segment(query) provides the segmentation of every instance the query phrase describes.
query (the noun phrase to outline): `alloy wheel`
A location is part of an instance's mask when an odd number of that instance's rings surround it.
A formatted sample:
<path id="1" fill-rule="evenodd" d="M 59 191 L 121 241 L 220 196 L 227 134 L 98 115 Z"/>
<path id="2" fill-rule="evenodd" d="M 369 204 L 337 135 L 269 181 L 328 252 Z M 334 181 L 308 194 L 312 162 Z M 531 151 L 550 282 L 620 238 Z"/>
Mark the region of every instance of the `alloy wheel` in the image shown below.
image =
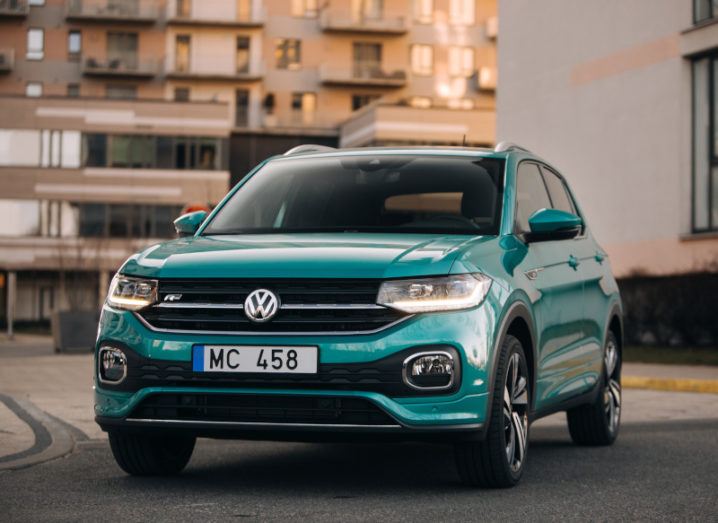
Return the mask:
<path id="1" fill-rule="evenodd" d="M 609 432 L 613 434 L 617 431 L 620 421 L 621 399 L 620 372 L 620 366 L 618 349 L 616 344 L 613 340 L 609 340 L 606 346 L 604 358 L 604 363 L 606 375 L 605 386 L 603 393 L 604 407 Z"/>
<path id="2" fill-rule="evenodd" d="M 522 369 L 520 355 L 514 352 L 509 359 L 504 390 L 503 412 L 506 453 L 508 463 L 513 472 L 517 472 L 521 467 L 525 458 L 527 442 L 528 416 L 528 380 L 524 370 Z"/>

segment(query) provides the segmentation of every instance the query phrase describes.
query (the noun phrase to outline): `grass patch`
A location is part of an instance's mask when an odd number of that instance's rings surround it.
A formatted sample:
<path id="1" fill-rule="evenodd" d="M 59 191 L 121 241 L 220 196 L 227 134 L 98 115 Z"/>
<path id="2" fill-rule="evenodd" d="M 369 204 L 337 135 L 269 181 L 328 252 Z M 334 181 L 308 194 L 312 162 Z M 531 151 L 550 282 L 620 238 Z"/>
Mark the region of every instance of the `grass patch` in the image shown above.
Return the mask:
<path id="1" fill-rule="evenodd" d="M 707 365 L 718 366 L 718 348 L 714 347 L 674 347 L 652 346 L 628 346 L 624 349 L 623 356 L 624 362 L 651 363 L 689 365 Z"/>

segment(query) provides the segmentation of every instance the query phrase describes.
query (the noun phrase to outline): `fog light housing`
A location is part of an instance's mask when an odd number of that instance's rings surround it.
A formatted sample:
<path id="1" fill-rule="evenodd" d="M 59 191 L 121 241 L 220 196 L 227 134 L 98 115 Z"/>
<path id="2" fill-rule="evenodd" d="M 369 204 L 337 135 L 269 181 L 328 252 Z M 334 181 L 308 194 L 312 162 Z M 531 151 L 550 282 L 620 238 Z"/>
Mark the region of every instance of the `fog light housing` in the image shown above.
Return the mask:
<path id="1" fill-rule="evenodd" d="M 105 346 L 100 348 L 98 355 L 98 375 L 99 381 L 103 383 L 118 384 L 124 380 L 127 374 L 127 359 L 125 355 L 119 348 Z"/>
<path id="2" fill-rule="evenodd" d="M 405 383 L 411 388 L 423 390 L 441 390 L 453 387 L 457 369 L 454 357 L 450 352 L 442 351 L 431 351 L 418 353 L 411 355 L 404 361 L 403 368 L 403 378 Z"/>

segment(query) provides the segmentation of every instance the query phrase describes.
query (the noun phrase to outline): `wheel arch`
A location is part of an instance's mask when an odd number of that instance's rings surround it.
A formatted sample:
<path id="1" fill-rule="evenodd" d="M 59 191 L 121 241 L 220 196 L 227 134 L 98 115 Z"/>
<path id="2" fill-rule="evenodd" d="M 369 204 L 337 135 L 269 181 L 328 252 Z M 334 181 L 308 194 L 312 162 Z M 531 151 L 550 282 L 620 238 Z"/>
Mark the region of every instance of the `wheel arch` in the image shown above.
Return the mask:
<path id="1" fill-rule="evenodd" d="M 491 372 L 489 379 L 489 397 L 487 413 L 487 419 L 490 419 L 497 369 L 501 348 L 507 336 L 512 335 L 520 340 L 524 348 L 530 375 L 531 406 L 529 410 L 533 410 L 535 403 L 535 394 L 537 378 L 537 366 L 538 358 L 536 328 L 529 306 L 520 298 L 508 305 L 497 330 L 492 357 Z"/>

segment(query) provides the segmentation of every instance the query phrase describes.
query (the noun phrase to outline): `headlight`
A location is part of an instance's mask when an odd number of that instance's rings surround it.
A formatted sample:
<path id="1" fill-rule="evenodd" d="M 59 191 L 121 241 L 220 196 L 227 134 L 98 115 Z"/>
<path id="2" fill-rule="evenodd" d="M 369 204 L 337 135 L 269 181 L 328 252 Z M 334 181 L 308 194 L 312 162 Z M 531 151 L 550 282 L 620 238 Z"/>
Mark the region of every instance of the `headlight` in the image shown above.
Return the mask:
<path id="1" fill-rule="evenodd" d="M 126 277 L 118 274 L 113 279 L 108 294 L 107 303 L 113 307 L 126 310 L 138 310 L 156 302 L 157 298 L 157 281 L 155 280 Z"/>
<path id="2" fill-rule="evenodd" d="M 491 284 L 491 279 L 481 274 L 462 274 L 443 277 L 402 280 L 384 282 L 381 286 L 378 294 L 377 303 L 389 307 L 409 313 L 460 310 L 477 306 L 487 294 Z"/>

